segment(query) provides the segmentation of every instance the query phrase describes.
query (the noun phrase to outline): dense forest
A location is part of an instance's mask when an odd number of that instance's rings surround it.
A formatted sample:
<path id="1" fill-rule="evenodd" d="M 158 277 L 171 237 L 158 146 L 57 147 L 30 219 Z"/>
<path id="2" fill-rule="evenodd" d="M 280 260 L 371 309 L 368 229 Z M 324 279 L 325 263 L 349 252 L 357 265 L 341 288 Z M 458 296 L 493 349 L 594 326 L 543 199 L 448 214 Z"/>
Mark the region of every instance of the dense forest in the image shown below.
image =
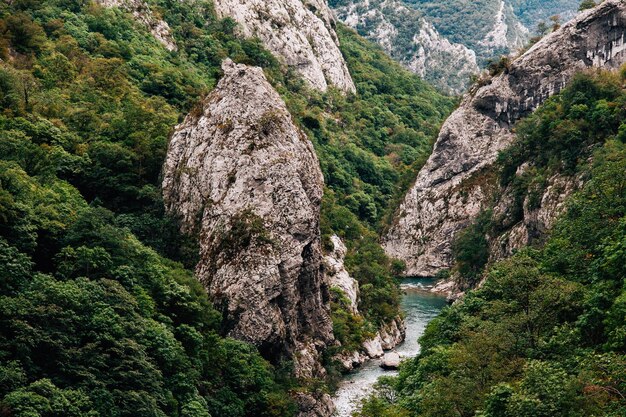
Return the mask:
<path id="1" fill-rule="evenodd" d="M 346 347 L 356 346 L 380 324 L 398 314 L 399 291 L 393 277 L 403 266 L 391 263 L 377 243 L 377 231 L 428 153 L 440 124 L 455 104 L 453 99 L 443 96 L 387 58 L 381 50 L 341 26 L 337 30 L 359 93 L 347 97 L 334 90 L 323 94 L 309 90 L 293 71 L 286 69 L 255 40 L 235 37 L 233 20 L 217 20 L 210 1 L 152 0 L 149 5 L 171 26 L 179 51 L 169 53 L 131 14 L 80 0 L 17 0 L 0 3 L 0 297 L 0 416 L 182 416 L 189 417 L 288 416 L 296 412 L 289 392 L 303 389 L 290 376 L 290 364 L 269 365 L 254 347 L 219 335 L 220 317 L 193 276 L 198 250 L 194 236 L 180 236 L 176 220 L 164 214 L 159 179 L 170 131 L 217 82 L 223 58 L 263 67 L 270 80 L 286 101 L 296 122 L 306 131 L 316 147 L 326 182 L 321 228 L 327 245 L 330 234 L 338 233 L 348 244 L 347 268 L 361 283 L 361 318 L 353 317 L 334 302 L 335 333 Z M 314 389 L 328 389 L 322 380 Z"/>
<path id="2" fill-rule="evenodd" d="M 626 126 L 626 93 L 623 89 L 626 73 L 625 69 L 620 74 L 604 72 L 579 75 L 564 91 L 550 99 L 532 115 L 517 125 L 517 141 L 499 156 L 500 182 L 512 186 L 522 195 L 535 192 L 554 173 L 585 180 L 585 185 L 574 195 L 546 241 L 519 251 L 510 259 L 488 265 L 484 238 L 497 224 L 488 211 L 458 239 L 457 262 L 461 279 L 484 277 L 484 284 L 447 309 L 429 325 L 421 340 L 422 354 L 402 364 L 399 377 L 380 380 L 378 394 L 365 403 L 361 416 L 432 416 L 531 417 L 623 416 L 626 412 Z M 521 175 L 515 175 L 520 166 L 529 162 L 531 166 Z"/>

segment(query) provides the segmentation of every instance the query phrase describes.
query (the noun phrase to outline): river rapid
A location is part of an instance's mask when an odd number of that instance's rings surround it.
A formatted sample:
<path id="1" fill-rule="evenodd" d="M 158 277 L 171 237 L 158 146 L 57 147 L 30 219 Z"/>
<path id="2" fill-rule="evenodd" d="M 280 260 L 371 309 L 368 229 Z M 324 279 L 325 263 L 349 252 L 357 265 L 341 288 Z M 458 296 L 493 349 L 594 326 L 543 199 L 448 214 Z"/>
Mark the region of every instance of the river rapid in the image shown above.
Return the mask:
<path id="1" fill-rule="evenodd" d="M 432 285 L 434 280 L 422 279 L 406 279 L 402 281 L 401 287 L 404 293 L 401 306 L 406 316 L 406 341 L 394 349 L 404 359 L 416 356 L 420 350 L 418 339 L 424 332 L 427 324 L 438 315 L 440 311 L 446 304 L 445 298 L 431 293 L 426 290 Z M 380 359 L 375 359 L 364 364 L 358 369 L 346 375 L 334 397 L 334 402 L 337 410 L 336 417 L 348 417 L 357 410 L 362 400 L 372 393 L 374 385 L 379 377 L 387 375 L 397 375 L 397 371 L 386 371 L 380 368 Z"/>

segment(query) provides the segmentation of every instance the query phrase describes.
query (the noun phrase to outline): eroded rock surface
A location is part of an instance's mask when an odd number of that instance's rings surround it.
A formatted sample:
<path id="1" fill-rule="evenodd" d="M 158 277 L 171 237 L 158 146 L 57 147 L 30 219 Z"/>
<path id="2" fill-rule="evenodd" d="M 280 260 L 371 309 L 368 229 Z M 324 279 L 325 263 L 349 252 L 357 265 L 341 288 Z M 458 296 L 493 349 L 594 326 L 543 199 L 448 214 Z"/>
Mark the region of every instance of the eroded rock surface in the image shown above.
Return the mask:
<path id="1" fill-rule="evenodd" d="M 405 198 L 383 243 L 388 256 L 404 260 L 407 265 L 407 276 L 433 276 L 438 272 L 452 266 L 452 243 L 457 233 L 468 225 L 492 200 L 495 194 L 501 193 L 492 168 L 499 151 L 507 147 L 514 139 L 513 127 L 519 119 L 529 114 L 548 98 L 566 86 L 576 73 L 590 68 L 619 68 L 626 60 L 624 37 L 626 33 L 626 2 L 619 0 L 607 0 L 596 8 L 583 13 L 539 42 L 511 64 L 507 71 L 491 80 L 489 84 L 470 92 L 459 107 L 444 124 L 429 160 L 419 173 L 415 184 Z M 534 228 L 549 228 L 558 209 L 563 191 L 556 193 L 552 190 L 552 197 L 545 196 L 541 207 L 553 207 L 537 212 Z M 497 243 L 503 255 L 525 244 L 528 233 L 526 224 L 531 224 L 533 215 L 528 213 L 515 232 Z"/>
<path id="2" fill-rule="evenodd" d="M 119 7 L 133 14 L 134 18 L 138 21 L 147 26 L 152 34 L 164 47 L 170 51 L 176 51 L 177 47 L 172 35 L 168 24 L 164 21 L 155 17 L 147 4 L 142 0 L 95 0 L 100 4 L 106 7 Z"/>
<path id="3" fill-rule="evenodd" d="M 349 309 L 351 313 L 358 314 L 359 286 L 357 281 L 350 276 L 344 265 L 344 261 L 347 250 L 346 246 L 338 236 L 334 235 L 330 238 L 334 247 L 333 251 L 324 257 L 326 268 L 326 275 L 328 276 L 330 286 L 340 290 L 349 302 Z"/>
<path id="4" fill-rule="evenodd" d="M 171 139 L 164 169 L 163 193 L 168 211 L 180 217 L 184 231 L 196 231 L 200 234 L 201 257 L 196 272 L 217 307 L 223 314 L 223 329 L 229 336 L 256 344 L 264 356 L 273 361 L 285 358 L 294 359 L 296 376 L 303 378 L 319 377 L 325 375 L 320 363 L 320 351 L 333 340 L 329 309 L 328 287 L 322 274 L 319 223 L 323 178 L 311 142 L 294 124 L 283 101 L 268 82 L 260 68 L 234 64 L 228 59 L 223 66 L 225 75 L 197 111 L 191 114 L 176 129 Z"/>
<path id="5" fill-rule="evenodd" d="M 380 365 L 382 368 L 392 370 L 397 369 L 400 365 L 401 358 L 397 352 L 389 352 L 384 355 Z"/>
<path id="6" fill-rule="evenodd" d="M 330 84 L 346 92 L 355 92 L 356 90 L 345 61 L 339 49 L 339 41 L 334 29 L 335 23 L 325 0 L 216 0 L 214 4 L 218 15 L 223 18 L 230 17 L 239 24 L 242 35 L 248 37 L 258 37 L 273 54 L 282 59 L 284 63 L 298 71 L 311 86 L 325 92 Z"/>

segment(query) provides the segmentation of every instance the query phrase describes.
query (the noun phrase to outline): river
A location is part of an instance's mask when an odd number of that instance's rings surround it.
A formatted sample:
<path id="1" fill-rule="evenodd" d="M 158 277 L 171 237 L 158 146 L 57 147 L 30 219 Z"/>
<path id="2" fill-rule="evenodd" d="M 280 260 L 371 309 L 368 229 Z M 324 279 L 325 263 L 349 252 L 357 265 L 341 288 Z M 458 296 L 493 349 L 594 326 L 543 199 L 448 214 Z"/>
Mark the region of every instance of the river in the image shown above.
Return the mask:
<path id="1" fill-rule="evenodd" d="M 419 352 L 420 348 L 417 340 L 423 333 L 429 321 L 436 317 L 440 311 L 446 304 L 446 298 L 424 291 L 433 284 L 433 280 L 423 279 L 404 279 L 401 284 L 404 294 L 401 305 L 406 317 L 406 340 L 394 350 L 404 358 L 415 357 Z M 373 386 L 379 377 L 385 375 L 396 375 L 398 371 L 386 371 L 380 368 L 380 360 L 371 360 L 356 370 L 346 375 L 334 397 L 334 402 L 337 410 L 336 417 L 349 417 L 358 407 L 363 399 L 367 397 L 373 390 Z"/>

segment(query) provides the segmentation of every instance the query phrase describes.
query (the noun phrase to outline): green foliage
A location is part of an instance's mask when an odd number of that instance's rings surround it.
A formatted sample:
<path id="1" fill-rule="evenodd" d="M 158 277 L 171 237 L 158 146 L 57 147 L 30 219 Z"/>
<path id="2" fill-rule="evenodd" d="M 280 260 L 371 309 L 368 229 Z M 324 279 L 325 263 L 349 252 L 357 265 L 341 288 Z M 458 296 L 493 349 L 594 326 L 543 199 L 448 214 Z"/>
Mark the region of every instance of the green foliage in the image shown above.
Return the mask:
<path id="1" fill-rule="evenodd" d="M 456 268 L 465 282 L 472 286 L 476 281 L 489 259 L 489 244 L 487 238 L 487 234 L 491 227 L 492 221 L 491 219 L 492 215 L 490 211 L 485 211 L 479 215 L 475 221 L 461 232 L 460 232 L 453 245 L 453 251 L 455 259 Z"/>
<path id="2" fill-rule="evenodd" d="M 217 31 L 221 24 L 213 16 L 209 2 L 194 7 L 173 1 L 167 16 L 180 24 L 172 25 L 183 49 L 179 55 L 167 53 L 129 14 L 83 2 L 34 0 L 0 3 L 0 200 L 0 404 L 0 414 L 19 416 L 279 416 L 295 414 L 288 383 L 279 382 L 275 371 L 252 346 L 219 336 L 220 318 L 191 272 L 161 255 L 195 265 L 198 251 L 193 239 L 179 236 L 177 221 L 165 216 L 158 183 L 169 131 L 198 98 L 216 82 L 221 59 L 236 50 L 239 61 L 274 63 L 254 41 L 238 41 L 230 34 Z M 196 42 L 212 43 L 211 52 Z M 194 47 L 207 54 L 193 56 Z"/>
<path id="3" fill-rule="evenodd" d="M 617 74 L 605 72 L 595 76 L 580 73 L 562 93 L 549 99 L 538 111 L 517 125 L 518 139 L 511 147 L 500 154 L 499 161 L 503 167 L 502 183 L 507 184 L 515 179 L 515 173 L 519 166 L 528 161 L 538 170 L 550 170 L 568 174 L 574 173 L 578 165 L 586 161 L 594 147 L 616 133 L 625 115 L 623 105 L 626 98 L 621 89 L 621 83 Z"/>
<path id="4" fill-rule="evenodd" d="M 581 11 L 582 11 L 593 8 L 597 5 L 596 4 L 594 0 L 583 0 L 580 4 L 578 10 Z"/>
<path id="5" fill-rule="evenodd" d="M 337 204 L 333 198 L 335 194 L 327 189 L 322 204 L 322 236 L 325 241 L 334 233 L 340 236 L 347 245 L 348 251 L 345 261 L 346 268 L 352 277 L 358 280 L 360 291 L 359 311 L 367 321 L 361 323 L 366 329 L 357 331 L 353 328 L 351 332 L 351 337 L 358 335 L 365 336 L 369 333 L 367 329 L 375 328 L 397 317 L 399 312 L 400 291 L 392 273 L 392 262 L 384 253 L 378 241 L 378 235 L 364 226 L 350 210 Z M 345 323 L 344 313 L 340 309 L 334 309 L 334 319 Z M 363 341 L 353 338 L 351 344 L 356 344 Z"/>
<path id="6" fill-rule="evenodd" d="M 254 347 L 218 335 L 219 317 L 190 271 L 198 261 L 197 238 L 180 235 L 177 219 L 165 215 L 160 190 L 160 174 L 170 131 L 217 82 L 225 56 L 246 64 L 261 66 L 289 106 L 294 118 L 313 139 L 327 183 L 322 225 L 326 237 L 337 232 L 348 244 L 347 267 L 361 282 L 363 317 L 348 314 L 339 297 L 334 304 L 333 322 L 339 338 L 349 347 L 355 347 L 379 325 L 398 315 L 400 294 L 391 272 L 401 270 L 386 257 L 377 242 L 383 215 L 390 213 L 427 154 L 440 124 L 455 103 L 388 59 L 381 51 L 342 26 L 337 29 L 359 93 L 347 97 L 332 89 L 324 94 L 309 90 L 292 69 L 283 68 L 258 40 L 236 38 L 234 21 L 217 19 L 210 1 L 149 0 L 151 11 L 168 22 L 179 50 L 171 53 L 156 41 L 143 24 L 124 11 L 77 0 L 18 0 L 0 3 L 0 272 L 4 278 L 0 286 L 0 412 L 11 415 L 190 416 L 282 416 L 296 413 L 289 394 L 294 383 L 264 361 Z M 272 244 L 258 219 L 242 215 L 222 240 L 229 257 L 253 242 Z"/>
<path id="7" fill-rule="evenodd" d="M 586 171 L 588 182 L 571 200 L 542 248 L 520 250 L 510 258 L 489 266 L 483 287 L 468 293 L 462 301 L 443 311 L 441 316 L 431 322 L 421 340 L 422 351 L 419 357 L 404 364 L 397 379 L 390 383 L 394 393 L 379 396 L 367 402 L 365 407 L 377 407 L 381 414 L 399 409 L 411 416 L 479 416 L 483 417 L 554 416 L 620 416 L 626 413 L 624 366 L 626 362 L 625 314 L 626 278 L 626 145 L 613 137 L 618 135 L 624 95 L 619 78 L 605 74 L 592 77 L 582 75 L 569 88 L 547 103 L 520 126 L 518 140 L 506 154 L 516 153 L 552 172 L 566 172 L 571 167 L 563 161 L 572 161 L 575 171 Z M 557 140 L 564 124 L 580 127 L 579 145 L 567 149 Z M 576 104 L 585 104 L 590 111 L 576 108 Z"/>

